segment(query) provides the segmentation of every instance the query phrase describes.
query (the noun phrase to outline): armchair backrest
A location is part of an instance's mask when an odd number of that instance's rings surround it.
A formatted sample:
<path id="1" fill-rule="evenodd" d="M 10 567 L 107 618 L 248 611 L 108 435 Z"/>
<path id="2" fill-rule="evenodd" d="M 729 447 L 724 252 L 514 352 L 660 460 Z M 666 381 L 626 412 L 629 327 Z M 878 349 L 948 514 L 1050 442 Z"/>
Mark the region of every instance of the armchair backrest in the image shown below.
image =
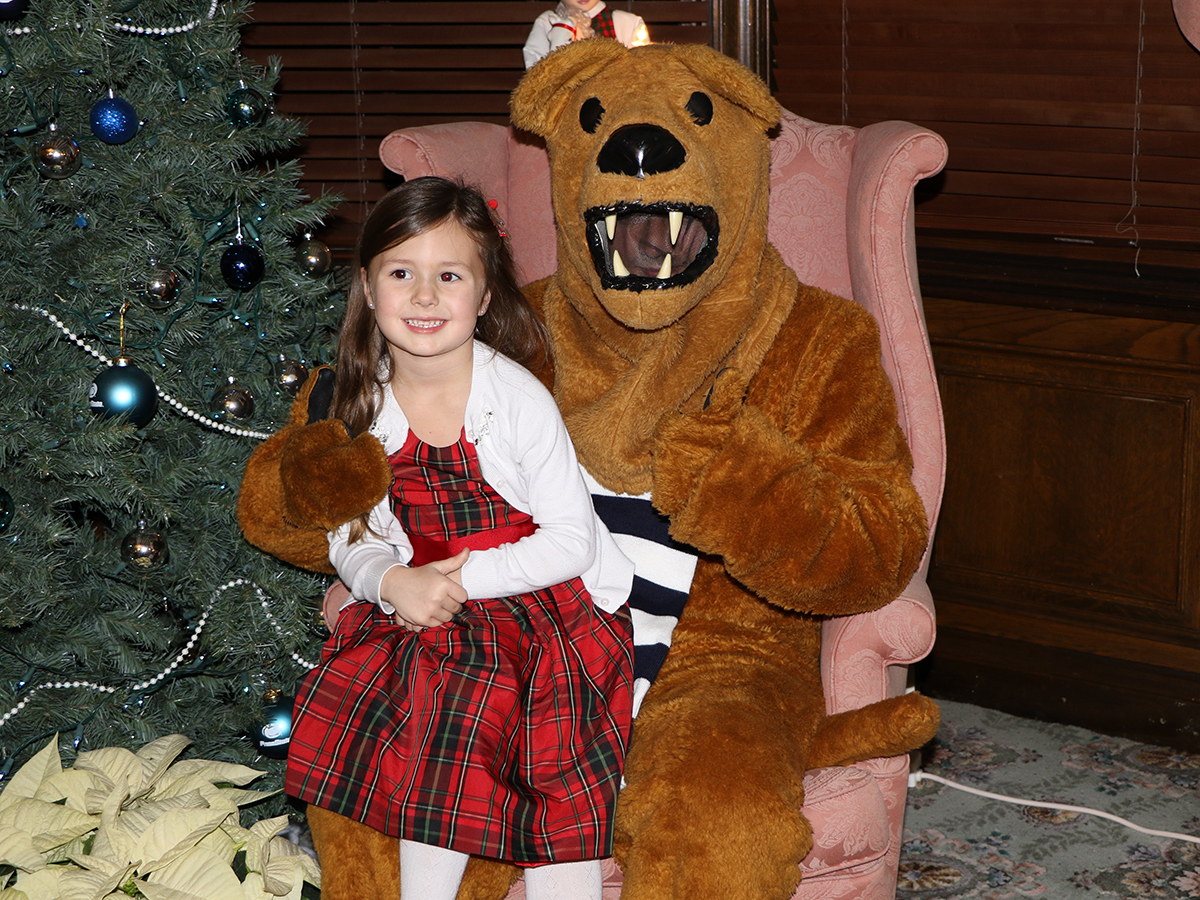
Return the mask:
<path id="1" fill-rule="evenodd" d="M 946 162 L 946 144 L 938 135 L 905 122 L 881 122 L 861 129 L 817 123 L 784 111 L 778 135 L 773 139 L 768 237 L 802 282 L 850 298 L 867 308 L 881 324 L 882 361 L 896 392 L 900 421 L 914 455 L 914 482 L 926 506 L 932 531 L 940 504 L 944 472 L 944 438 L 940 407 L 916 274 L 914 235 L 913 187 L 918 179 L 936 174 Z M 556 267 L 556 241 L 550 197 L 549 163 L 543 145 L 534 137 L 491 123 L 465 122 L 403 129 L 386 136 L 379 152 L 386 167 L 408 178 L 431 175 L 463 179 L 497 202 L 497 211 L 506 223 L 523 283 L 549 276 Z"/>

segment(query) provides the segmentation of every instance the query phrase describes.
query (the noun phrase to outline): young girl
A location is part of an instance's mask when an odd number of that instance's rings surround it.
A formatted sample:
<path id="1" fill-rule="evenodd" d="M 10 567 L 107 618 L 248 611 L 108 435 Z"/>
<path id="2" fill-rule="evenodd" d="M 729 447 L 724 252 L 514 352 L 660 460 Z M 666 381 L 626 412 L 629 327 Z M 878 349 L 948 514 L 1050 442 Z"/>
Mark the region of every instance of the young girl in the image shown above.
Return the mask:
<path id="1" fill-rule="evenodd" d="M 401 900 L 453 900 L 469 853 L 528 865 L 526 884 L 530 900 L 600 898 L 600 858 L 610 855 L 613 810 L 631 724 L 632 634 L 625 604 L 633 569 L 596 516 L 568 435 L 551 396 L 521 363 L 541 365 L 547 352 L 543 329 L 515 283 L 509 249 L 481 196 L 442 178 L 419 178 L 399 186 L 380 200 L 363 226 L 356 250 L 353 281 L 340 334 L 332 412 L 355 434 L 369 428 L 385 445 L 395 474 L 390 495 L 365 518 L 330 534 L 330 558 L 355 601 L 341 611 L 319 666 L 306 679 L 298 695 L 287 772 L 288 793 L 400 838 Z"/>

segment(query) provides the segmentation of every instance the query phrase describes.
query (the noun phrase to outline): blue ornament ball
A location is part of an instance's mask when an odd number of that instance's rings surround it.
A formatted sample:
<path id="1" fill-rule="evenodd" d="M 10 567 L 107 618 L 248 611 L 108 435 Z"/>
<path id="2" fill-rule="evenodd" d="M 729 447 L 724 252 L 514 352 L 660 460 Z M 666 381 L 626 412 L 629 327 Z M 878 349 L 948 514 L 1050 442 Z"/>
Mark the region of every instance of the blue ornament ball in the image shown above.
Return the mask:
<path id="1" fill-rule="evenodd" d="M 238 128 L 244 128 L 259 124 L 266 119 L 271 110 L 271 104 L 263 95 L 253 88 L 243 87 L 233 91 L 226 99 L 225 109 L 230 122 Z"/>
<path id="2" fill-rule="evenodd" d="M 30 4 L 30 0 L 0 0 L 0 20 L 9 21 L 17 19 L 24 15 Z"/>
<path id="3" fill-rule="evenodd" d="M 228 286 L 237 290 L 247 290 L 255 286 L 262 278 L 265 272 L 265 264 L 262 254 L 256 247 L 246 244 L 234 244 L 226 249 L 221 257 L 220 266 L 223 277 Z"/>
<path id="4" fill-rule="evenodd" d="M 283 759 L 287 757 L 292 731 L 293 706 L 295 702 L 293 698 L 276 689 L 271 689 L 264 696 L 264 706 L 260 722 L 252 729 L 251 736 L 256 747 L 262 755 L 276 759 Z"/>
<path id="5" fill-rule="evenodd" d="M 107 367 L 97 375 L 89 391 L 89 406 L 96 415 L 106 418 L 125 416 L 139 429 L 150 423 L 157 409 L 158 401 L 155 384 L 147 373 L 123 358 L 119 358 L 115 365 Z"/>
<path id="6" fill-rule="evenodd" d="M 121 144 L 126 142 L 137 134 L 139 126 L 137 114 L 132 104 L 122 98 L 110 96 L 97 101 L 93 106 L 90 113 L 91 128 L 96 137 L 109 144 Z"/>

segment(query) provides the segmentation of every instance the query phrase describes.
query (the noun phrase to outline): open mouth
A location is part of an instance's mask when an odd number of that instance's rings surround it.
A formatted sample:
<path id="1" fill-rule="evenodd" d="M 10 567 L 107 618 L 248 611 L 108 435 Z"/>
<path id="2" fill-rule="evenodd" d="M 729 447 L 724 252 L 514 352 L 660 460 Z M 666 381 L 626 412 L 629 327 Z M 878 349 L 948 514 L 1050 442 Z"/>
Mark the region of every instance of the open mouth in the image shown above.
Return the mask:
<path id="1" fill-rule="evenodd" d="M 605 207 L 594 207 L 585 213 L 588 241 L 596 270 L 605 289 L 640 291 L 673 288 L 691 283 L 711 265 L 716 256 L 718 239 L 718 219 L 712 207 L 684 204 L 657 203 L 645 205 L 637 203 L 620 203 Z"/>

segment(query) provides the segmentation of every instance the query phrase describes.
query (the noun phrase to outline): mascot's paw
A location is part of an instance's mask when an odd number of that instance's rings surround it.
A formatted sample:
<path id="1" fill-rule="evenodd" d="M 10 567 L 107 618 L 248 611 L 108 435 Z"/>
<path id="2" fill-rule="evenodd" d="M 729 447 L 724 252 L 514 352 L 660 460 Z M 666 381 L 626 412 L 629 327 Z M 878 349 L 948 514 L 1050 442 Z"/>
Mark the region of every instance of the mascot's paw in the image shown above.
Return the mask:
<path id="1" fill-rule="evenodd" d="M 333 371 L 326 366 L 315 371 L 304 384 L 292 406 L 289 423 L 255 450 L 247 463 L 238 499 L 238 522 L 249 543 L 299 568 L 334 574 L 328 559 L 327 531 L 369 510 L 386 494 L 392 476 L 381 444 L 368 434 L 351 441 L 342 422 L 326 419 L 333 390 Z M 303 458 L 313 450 L 318 454 L 312 459 Z"/>
<path id="2" fill-rule="evenodd" d="M 340 420 L 327 419 L 297 429 L 288 436 L 281 450 L 279 464 L 280 480 L 283 492 L 283 516 L 290 523 L 307 526 L 315 525 L 326 531 L 332 530 L 370 509 L 386 495 L 391 481 L 391 471 L 383 445 L 372 435 L 365 433 L 351 439 L 344 424 Z"/>
<path id="3" fill-rule="evenodd" d="M 746 381 L 735 368 L 727 367 L 718 373 L 698 410 L 664 416 L 655 430 L 652 449 L 653 481 L 653 505 L 661 513 L 670 516 L 678 515 L 695 492 L 695 487 L 704 469 L 712 458 L 725 444 L 732 432 L 736 418 L 742 412 Z"/>

